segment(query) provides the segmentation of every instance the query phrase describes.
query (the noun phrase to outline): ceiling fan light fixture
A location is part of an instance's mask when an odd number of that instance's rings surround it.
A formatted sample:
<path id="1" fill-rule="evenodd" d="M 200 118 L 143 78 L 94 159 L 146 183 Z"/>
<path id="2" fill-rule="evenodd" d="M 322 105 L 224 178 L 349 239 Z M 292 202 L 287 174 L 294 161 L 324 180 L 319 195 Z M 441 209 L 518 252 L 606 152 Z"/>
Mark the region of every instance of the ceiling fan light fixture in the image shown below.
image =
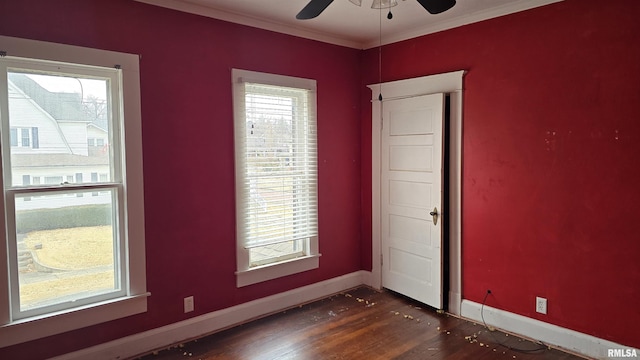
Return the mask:
<path id="1" fill-rule="evenodd" d="M 395 0 L 374 0 L 371 7 L 373 9 L 385 9 L 393 7 L 398 5 L 397 1 Z"/>
<path id="2" fill-rule="evenodd" d="M 456 0 L 416 0 L 431 14 L 437 14 L 441 13 L 450 9 L 456 5 Z"/>
<path id="3" fill-rule="evenodd" d="M 309 0 L 309 3 L 296 15 L 296 19 L 302 20 L 313 19 L 322 13 L 334 0 Z M 456 5 L 456 0 L 415 0 L 431 14 L 438 14 L 448 10 Z M 371 8 L 374 9 L 388 9 L 397 6 L 398 2 L 395 0 L 373 0 Z M 363 0 L 348 0 L 352 3 L 358 6 L 361 6 Z M 391 10 L 389 10 L 388 19 L 392 18 Z"/>

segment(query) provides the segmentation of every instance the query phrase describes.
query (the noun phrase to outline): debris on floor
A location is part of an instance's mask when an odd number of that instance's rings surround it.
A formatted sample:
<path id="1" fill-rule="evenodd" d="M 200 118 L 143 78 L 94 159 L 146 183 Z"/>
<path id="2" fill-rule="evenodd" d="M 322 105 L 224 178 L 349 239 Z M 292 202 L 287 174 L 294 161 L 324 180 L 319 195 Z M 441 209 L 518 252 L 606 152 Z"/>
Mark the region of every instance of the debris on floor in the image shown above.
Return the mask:
<path id="1" fill-rule="evenodd" d="M 386 325 L 394 326 L 400 331 L 411 332 L 415 329 L 420 333 L 426 332 L 430 333 L 429 343 L 420 344 L 420 351 L 423 355 L 434 356 L 447 353 L 448 346 L 443 345 L 451 342 L 457 346 L 466 342 L 473 346 L 461 351 L 481 355 L 486 358 L 497 357 L 501 351 L 504 356 L 500 359 L 507 360 L 511 355 L 513 360 L 518 360 L 512 351 L 505 351 L 499 346 L 501 341 L 508 343 L 522 343 L 528 341 L 512 334 L 507 334 L 497 330 L 493 327 L 474 322 L 463 328 L 457 327 L 456 322 L 446 318 L 451 316 L 444 311 L 407 303 L 394 303 L 355 289 L 353 293 L 347 292 L 338 293 L 327 299 L 334 302 L 330 303 L 325 302 L 322 308 L 313 308 L 305 313 L 307 322 L 312 324 L 314 322 L 331 323 L 342 316 L 344 311 L 357 312 L 363 315 L 362 322 L 357 324 L 367 324 L 371 321 L 382 322 Z M 173 344 L 166 350 L 171 350 L 173 360 L 182 359 L 201 359 L 203 352 L 191 342 L 181 344 Z M 165 359 L 165 349 L 158 351 L 154 351 L 152 355 L 160 355 L 157 359 Z M 297 308 L 307 309 L 307 305 L 298 305 Z M 300 312 L 295 307 L 290 311 L 294 313 Z M 419 323 L 412 325 L 406 320 Z M 383 328 L 376 327 L 376 331 L 382 331 Z M 528 356 L 519 356 L 519 360 Z M 477 346 L 488 349 L 477 349 Z M 151 356 L 148 360 L 155 360 Z M 374 306 L 378 308 L 367 309 Z M 508 339 L 502 338 L 502 334 Z M 427 349 L 429 353 L 423 353 Z M 432 320 L 434 328 L 431 327 Z M 412 353 L 418 351 L 414 349 Z"/>

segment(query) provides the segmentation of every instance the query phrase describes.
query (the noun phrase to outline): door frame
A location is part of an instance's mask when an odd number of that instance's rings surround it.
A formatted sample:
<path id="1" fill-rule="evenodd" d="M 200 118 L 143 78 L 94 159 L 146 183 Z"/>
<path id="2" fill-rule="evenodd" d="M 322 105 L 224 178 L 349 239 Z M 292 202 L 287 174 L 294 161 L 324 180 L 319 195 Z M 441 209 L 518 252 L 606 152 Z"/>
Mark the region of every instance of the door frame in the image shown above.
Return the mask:
<path id="1" fill-rule="evenodd" d="M 448 264 L 449 276 L 448 312 L 456 315 L 460 315 L 462 297 L 461 292 L 462 287 L 461 270 L 461 222 L 462 138 L 463 79 L 466 71 L 462 70 L 453 72 L 395 81 L 368 85 L 372 93 L 372 235 L 372 259 L 371 286 L 377 289 L 382 289 L 381 248 L 381 146 L 382 105 L 384 101 L 439 93 L 448 93 L 450 98 L 450 105 L 449 138 L 445 141 L 448 143 L 449 159 L 448 169 L 449 173 L 449 189 L 448 200 L 449 208 L 446 213 L 449 217 L 449 259 L 443 259 L 443 264 Z M 377 98 L 380 93 L 384 96 L 382 102 Z"/>

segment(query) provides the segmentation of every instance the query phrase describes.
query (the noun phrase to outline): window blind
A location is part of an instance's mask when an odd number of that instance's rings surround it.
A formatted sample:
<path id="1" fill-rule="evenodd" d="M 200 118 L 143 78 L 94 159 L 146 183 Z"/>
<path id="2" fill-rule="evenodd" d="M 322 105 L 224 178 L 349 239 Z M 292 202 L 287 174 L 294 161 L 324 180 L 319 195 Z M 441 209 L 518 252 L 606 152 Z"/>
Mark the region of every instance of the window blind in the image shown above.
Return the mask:
<path id="1" fill-rule="evenodd" d="M 317 141 L 315 111 L 315 90 L 246 82 L 238 85 L 241 90 L 239 98 L 240 109 L 236 109 L 236 140 L 241 151 L 236 155 L 238 170 L 238 201 L 239 241 L 247 249 L 296 240 L 304 240 L 317 236 Z"/>

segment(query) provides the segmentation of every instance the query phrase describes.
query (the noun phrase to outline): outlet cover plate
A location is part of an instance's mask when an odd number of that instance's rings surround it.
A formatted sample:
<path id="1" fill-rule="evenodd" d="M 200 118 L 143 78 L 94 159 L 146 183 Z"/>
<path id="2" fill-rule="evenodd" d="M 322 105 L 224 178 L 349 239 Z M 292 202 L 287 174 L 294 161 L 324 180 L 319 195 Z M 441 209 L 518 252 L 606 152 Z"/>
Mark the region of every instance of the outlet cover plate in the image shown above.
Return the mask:
<path id="1" fill-rule="evenodd" d="M 543 314 L 547 314 L 547 299 L 545 298 L 540 297 L 536 297 L 536 312 Z"/>
<path id="2" fill-rule="evenodd" d="M 186 313 L 194 311 L 194 298 L 193 296 L 189 296 L 189 297 L 184 298 L 184 313 Z"/>

